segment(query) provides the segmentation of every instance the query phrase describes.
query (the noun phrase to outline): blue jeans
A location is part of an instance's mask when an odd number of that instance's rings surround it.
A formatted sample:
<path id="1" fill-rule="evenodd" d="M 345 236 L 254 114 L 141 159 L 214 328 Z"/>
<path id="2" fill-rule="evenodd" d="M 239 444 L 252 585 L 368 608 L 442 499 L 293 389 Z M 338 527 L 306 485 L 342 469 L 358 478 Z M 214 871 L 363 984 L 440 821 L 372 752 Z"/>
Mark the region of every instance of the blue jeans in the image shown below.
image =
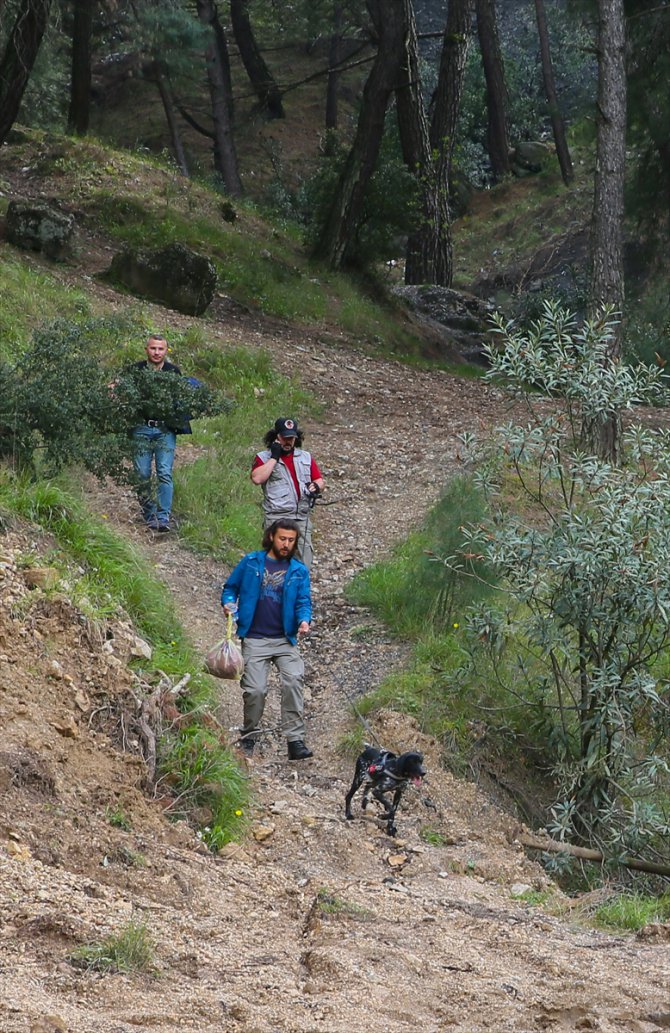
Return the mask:
<path id="1" fill-rule="evenodd" d="M 174 432 L 159 427 L 139 426 L 132 431 L 135 444 L 133 459 L 137 480 L 137 492 L 145 521 L 156 520 L 160 523 L 167 523 L 170 518 L 173 495 L 173 483 L 172 474 L 176 445 L 176 436 Z M 155 462 L 157 485 L 157 500 L 153 498 L 152 483 L 152 458 Z"/>

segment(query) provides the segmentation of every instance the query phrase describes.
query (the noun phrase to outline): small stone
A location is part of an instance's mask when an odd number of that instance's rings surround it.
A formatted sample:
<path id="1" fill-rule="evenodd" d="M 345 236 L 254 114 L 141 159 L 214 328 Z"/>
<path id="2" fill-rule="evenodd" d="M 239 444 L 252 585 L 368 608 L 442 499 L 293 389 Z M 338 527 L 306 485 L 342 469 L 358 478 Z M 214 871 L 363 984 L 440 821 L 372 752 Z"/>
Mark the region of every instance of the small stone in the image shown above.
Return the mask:
<path id="1" fill-rule="evenodd" d="M 138 636 L 136 636 L 133 641 L 131 647 L 131 656 L 148 660 L 151 660 L 153 651 L 150 645 L 144 640 Z"/>
<path id="2" fill-rule="evenodd" d="M 79 729 L 74 719 L 70 714 L 68 716 L 56 722 L 52 722 L 52 725 L 59 734 L 66 738 L 77 738 L 79 735 Z"/>
<path id="3" fill-rule="evenodd" d="M 89 698 L 83 690 L 77 689 L 74 700 L 77 707 L 83 712 L 88 712 L 91 706 Z"/>
<path id="4" fill-rule="evenodd" d="M 403 865 L 407 862 L 408 858 L 407 853 L 398 853 L 389 855 L 387 859 L 389 866 L 394 867 L 399 867 Z"/>
<path id="5" fill-rule="evenodd" d="M 40 588 L 46 590 L 54 589 L 60 580 L 60 573 L 56 568 L 50 567 L 35 567 L 24 569 L 23 576 L 26 583 L 29 588 Z"/>
<path id="6" fill-rule="evenodd" d="M 229 842 L 222 847 L 216 855 L 218 859 L 225 860 L 234 860 L 246 863 L 250 862 L 251 857 L 243 848 L 240 844 L 233 842 Z"/>
<path id="7" fill-rule="evenodd" d="M 252 836 L 259 842 L 263 842 L 269 839 L 275 833 L 275 826 L 270 824 L 271 825 L 258 825 L 252 829 Z"/>
<path id="8" fill-rule="evenodd" d="M 532 887 L 524 883 L 518 882 L 513 884 L 510 891 L 512 897 L 516 898 L 520 898 L 529 893 L 532 892 Z"/>

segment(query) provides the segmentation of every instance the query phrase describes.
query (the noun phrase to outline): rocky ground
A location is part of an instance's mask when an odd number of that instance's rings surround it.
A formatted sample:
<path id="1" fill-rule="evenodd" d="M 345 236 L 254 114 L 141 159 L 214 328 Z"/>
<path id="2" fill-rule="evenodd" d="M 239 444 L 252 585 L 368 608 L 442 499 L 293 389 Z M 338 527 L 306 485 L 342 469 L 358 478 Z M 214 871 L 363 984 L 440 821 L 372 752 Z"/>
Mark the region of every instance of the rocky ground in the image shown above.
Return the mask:
<path id="1" fill-rule="evenodd" d="M 120 1033 L 153 1029 L 257 1033 L 341 1033 L 371 1026 L 392 1031 L 572 1031 L 648 1033 L 670 1026 L 668 928 L 653 928 L 644 936 L 606 935 L 581 920 L 538 865 L 509 840 L 514 817 L 477 785 L 454 778 L 441 765 L 441 749 L 408 718 L 388 711 L 374 724 L 373 734 L 389 748 L 422 748 L 430 773 L 424 790 L 407 794 L 396 839 L 389 839 L 371 814 L 347 824 L 341 810 L 352 766 L 336 752 L 337 740 L 350 727 L 349 702 L 406 660 L 406 646 L 392 640 L 368 613 L 347 603 L 342 590 L 354 572 L 383 553 L 419 521 L 458 466 L 459 432 L 486 427 L 501 414 L 501 396 L 477 382 L 370 358 L 353 346 L 239 318 L 211 325 L 212 340 L 224 347 L 244 340 L 273 350 L 280 367 L 298 374 L 325 402 L 324 422 L 309 428 L 308 444 L 322 463 L 334 503 L 316 512 L 315 629 L 305 648 L 309 687 L 308 726 L 314 760 L 290 765 L 276 731 L 278 707 L 272 692 L 266 717 L 270 734 L 247 770 L 256 799 L 248 840 L 212 857 L 184 823 L 169 824 L 160 805 L 140 792 L 143 772 L 135 754 L 119 751 L 118 698 L 136 689 L 126 663 L 135 646 L 132 628 L 111 624 L 102 633 L 82 619 L 64 591 L 42 595 L 25 557 L 38 569 L 47 561 L 49 544 L 24 525 L 7 529 L 0 540 L 0 721 L 0 1029 L 5 1033 Z M 116 490 L 92 501 L 149 555 L 176 597 L 184 622 L 203 653 L 220 635 L 219 589 L 227 571 L 182 549 L 178 533 L 151 540 L 137 523 L 133 497 Z M 72 966 L 72 950 L 122 929 L 132 917 L 144 923 L 156 947 L 152 974 L 102 974 Z M 240 714 L 239 688 L 221 682 L 220 718 L 233 737 Z M 525 888 L 548 894 L 551 907 L 533 906 L 517 898 Z M 418 833 L 428 826 L 444 845 L 431 846 Z M 128 819 L 123 829 L 110 820 L 119 811 Z"/>

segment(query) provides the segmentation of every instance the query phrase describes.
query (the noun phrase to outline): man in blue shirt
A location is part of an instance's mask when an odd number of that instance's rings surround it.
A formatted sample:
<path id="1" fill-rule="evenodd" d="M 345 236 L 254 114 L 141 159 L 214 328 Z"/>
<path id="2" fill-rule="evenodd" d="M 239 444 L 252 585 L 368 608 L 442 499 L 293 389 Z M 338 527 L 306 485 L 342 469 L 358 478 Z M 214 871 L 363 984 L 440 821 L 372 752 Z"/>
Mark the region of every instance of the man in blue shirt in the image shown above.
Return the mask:
<path id="1" fill-rule="evenodd" d="M 309 633 L 311 617 L 310 578 L 308 568 L 294 557 L 299 533 L 297 522 L 287 519 L 278 519 L 265 531 L 261 549 L 244 557 L 231 573 L 223 588 L 221 600 L 225 615 L 236 612 L 244 662 L 244 671 L 241 681 L 244 705 L 244 721 L 239 744 L 248 757 L 253 754 L 267 695 L 270 664 L 274 664 L 280 674 L 281 696 L 281 725 L 288 744 L 288 755 L 291 760 L 307 759 L 313 755 L 305 743 L 304 704 L 304 664 L 297 645 L 298 637 Z"/>

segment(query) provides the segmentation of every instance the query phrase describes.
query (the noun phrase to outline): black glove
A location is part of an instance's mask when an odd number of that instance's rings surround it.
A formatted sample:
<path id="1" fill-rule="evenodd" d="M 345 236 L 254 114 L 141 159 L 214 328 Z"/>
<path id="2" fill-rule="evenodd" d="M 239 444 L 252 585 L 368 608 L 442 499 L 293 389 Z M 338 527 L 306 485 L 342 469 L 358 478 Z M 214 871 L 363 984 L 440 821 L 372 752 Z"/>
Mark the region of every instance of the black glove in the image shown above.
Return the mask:
<path id="1" fill-rule="evenodd" d="M 282 457 L 283 453 L 282 444 L 278 441 L 273 441 L 270 447 L 271 458 L 278 460 Z"/>

